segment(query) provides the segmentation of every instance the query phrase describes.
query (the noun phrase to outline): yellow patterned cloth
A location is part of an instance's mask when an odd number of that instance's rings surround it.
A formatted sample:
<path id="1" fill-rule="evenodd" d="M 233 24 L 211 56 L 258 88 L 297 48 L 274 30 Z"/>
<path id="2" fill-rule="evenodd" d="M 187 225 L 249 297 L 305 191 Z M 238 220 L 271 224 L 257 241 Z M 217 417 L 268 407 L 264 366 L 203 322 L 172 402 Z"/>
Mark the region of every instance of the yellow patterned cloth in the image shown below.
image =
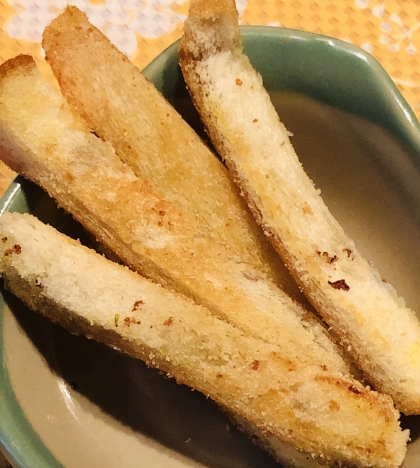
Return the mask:
<path id="1" fill-rule="evenodd" d="M 236 0 L 243 24 L 276 25 L 320 33 L 344 40 L 359 46 L 373 55 L 389 73 L 419 118 L 420 110 L 420 0 Z M 98 27 L 124 52 L 130 57 L 137 66 L 143 68 L 166 47 L 181 35 L 183 22 L 188 11 L 188 0 L 79 0 L 67 2 L 63 0 L 0 0 L 0 62 L 20 53 L 30 53 L 41 62 L 42 52 L 40 42 L 43 29 L 68 3 L 74 4 L 87 13 L 92 23 Z"/>

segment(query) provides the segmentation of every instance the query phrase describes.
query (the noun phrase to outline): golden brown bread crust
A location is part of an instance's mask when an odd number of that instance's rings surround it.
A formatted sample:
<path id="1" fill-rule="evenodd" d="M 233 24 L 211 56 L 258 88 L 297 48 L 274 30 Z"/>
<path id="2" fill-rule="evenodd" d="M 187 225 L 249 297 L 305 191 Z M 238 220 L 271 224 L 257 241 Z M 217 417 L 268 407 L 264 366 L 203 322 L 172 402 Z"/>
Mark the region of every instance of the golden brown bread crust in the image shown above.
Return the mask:
<path id="1" fill-rule="evenodd" d="M 324 328 L 306 311 L 265 278 L 263 274 L 246 263 L 213 238 L 202 233 L 188 216 L 155 193 L 148 184 L 135 176 L 132 172 L 115 154 L 112 147 L 90 133 L 81 119 L 71 111 L 61 96 L 40 75 L 29 58 L 24 65 L 19 64 L 10 75 L 0 82 L 0 91 L 3 97 L 0 119 L 3 129 L 3 159 L 10 165 L 41 186 L 103 243 L 116 253 L 127 265 L 167 287 L 192 297 L 198 303 L 208 306 L 214 314 L 235 324 L 246 332 L 273 343 L 277 343 L 293 357 L 308 364 L 349 374 L 348 369 L 337 349 L 326 336 Z"/>
<path id="2" fill-rule="evenodd" d="M 347 466 L 387 468 L 397 468 L 404 456 L 407 433 L 400 432 L 397 413 L 389 398 L 365 388 L 358 382 L 290 360 L 280 348 L 242 334 L 237 328 L 216 318 L 206 309 L 181 296 L 148 281 L 125 268 L 108 260 L 42 223 L 32 216 L 5 212 L 0 219 L 0 269 L 7 288 L 34 309 L 73 332 L 82 333 L 118 348 L 160 369 L 178 381 L 199 390 L 223 407 L 236 414 L 238 419 L 257 427 L 268 440 L 277 437 L 326 460 L 331 457 Z"/>
<path id="3" fill-rule="evenodd" d="M 308 305 L 306 300 L 280 259 L 267 241 L 238 193 L 237 187 L 231 180 L 226 169 L 204 144 L 192 129 L 135 66 L 95 27 L 89 22 L 85 14 L 75 7 L 69 7 L 46 28 L 43 37 L 43 46 L 49 63 L 67 100 L 83 117 L 94 132 L 113 145 L 118 156 L 132 168 L 136 175 L 149 182 L 154 189 L 195 219 L 201 229 L 219 237 L 220 241 L 239 253 L 244 260 L 266 274 L 296 299 Z"/>
<path id="4" fill-rule="evenodd" d="M 349 370 L 336 347 L 328 338 L 325 330 L 315 318 L 256 270 L 212 237 L 202 232 L 190 217 L 155 192 L 149 184 L 135 176 L 129 167 L 120 161 L 112 147 L 89 132 L 84 122 L 70 109 L 65 101 L 53 87 L 41 77 L 31 59 L 27 58 L 25 63 L 16 60 L 17 66 L 0 81 L 2 99 L 0 120 L 3 130 L 2 144 L 4 161 L 41 186 L 105 245 L 117 254 L 119 258 L 133 269 L 171 289 L 176 290 L 207 306 L 216 315 L 235 324 L 247 333 L 273 343 L 277 343 L 293 357 L 312 365 L 348 374 Z"/>
<path id="5" fill-rule="evenodd" d="M 188 87 L 216 148 L 226 162 L 258 222 L 295 277 L 309 299 L 346 346 L 371 383 L 378 389 L 391 395 L 400 409 L 407 414 L 420 414 L 420 324 L 413 311 L 406 308 L 391 286 L 383 282 L 378 273 L 359 253 L 328 210 L 312 183 L 303 171 L 287 135 L 287 131 L 279 120 L 259 77 L 242 51 L 239 28 L 232 10 L 236 7 L 231 0 L 212 2 L 192 0 L 190 13 L 185 26 L 180 51 L 180 63 Z"/>

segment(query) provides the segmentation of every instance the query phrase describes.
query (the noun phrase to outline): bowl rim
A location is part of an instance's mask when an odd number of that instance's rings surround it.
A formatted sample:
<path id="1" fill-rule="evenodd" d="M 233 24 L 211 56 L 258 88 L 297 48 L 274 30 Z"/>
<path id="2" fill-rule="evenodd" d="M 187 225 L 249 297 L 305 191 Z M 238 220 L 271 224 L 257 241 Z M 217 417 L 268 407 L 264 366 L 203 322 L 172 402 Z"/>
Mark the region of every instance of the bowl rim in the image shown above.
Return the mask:
<path id="1" fill-rule="evenodd" d="M 55 458 L 43 443 L 27 419 L 14 393 L 10 380 L 7 368 L 7 360 L 5 355 L 3 329 L 4 309 L 8 307 L 1 293 L 0 298 L 0 398 L 1 409 L 0 428 L 0 448 L 7 459 L 15 468 L 29 468 L 33 466 L 39 466 L 51 468 L 59 468 L 64 467 Z M 0 215 L 8 209 L 21 212 L 27 211 L 23 191 L 30 183 L 21 176 L 17 176 L 0 199 Z"/>
<path id="2" fill-rule="evenodd" d="M 347 58 L 352 60 L 354 65 L 367 74 L 371 80 L 375 83 L 380 91 L 377 101 L 381 98 L 387 102 L 386 114 L 383 119 L 392 119 L 394 125 L 389 130 L 409 149 L 420 155 L 420 123 L 413 110 L 391 77 L 380 62 L 371 54 L 360 47 L 340 39 L 317 33 L 276 26 L 252 25 L 240 25 L 245 52 L 249 43 L 256 37 L 263 37 L 267 40 L 280 40 L 283 46 L 292 43 L 310 44 L 320 48 L 322 53 L 332 55 L 344 54 Z M 158 76 L 160 71 L 164 68 L 168 58 L 177 55 L 181 39 L 178 39 L 164 50 L 144 68 L 143 74 L 149 78 Z M 358 114 L 372 121 L 373 119 L 363 114 Z M 384 122 L 376 122 L 385 127 Z M 158 82 L 156 86 L 161 90 Z M 331 102 L 323 101 L 327 104 Z"/>

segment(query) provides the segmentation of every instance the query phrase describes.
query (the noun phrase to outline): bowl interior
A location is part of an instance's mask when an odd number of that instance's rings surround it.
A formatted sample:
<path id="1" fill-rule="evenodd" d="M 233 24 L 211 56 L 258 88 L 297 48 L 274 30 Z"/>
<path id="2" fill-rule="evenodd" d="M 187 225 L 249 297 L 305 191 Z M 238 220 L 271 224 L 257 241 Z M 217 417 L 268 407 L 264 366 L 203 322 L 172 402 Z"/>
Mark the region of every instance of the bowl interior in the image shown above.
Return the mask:
<path id="1" fill-rule="evenodd" d="M 199 394 L 165 379 L 139 362 L 102 345 L 70 334 L 29 311 L 19 302 L 3 291 L 0 300 L 0 409 L 0 443 L 16 467 L 45 467 L 104 468 L 146 466 L 177 468 L 187 467 L 274 468 L 274 462 L 236 430 L 213 405 Z M 359 246 L 414 308 L 420 301 L 420 294 L 413 285 L 420 279 L 417 266 L 420 262 L 420 174 L 419 170 L 420 130 L 414 115 L 380 65 L 365 53 L 345 43 L 321 36 L 276 28 L 242 27 L 245 49 L 254 65 L 260 73 L 286 126 L 294 133 L 293 142 L 309 175 L 321 189 L 327 204 Z M 73 236 L 88 240 L 82 229 L 38 188 L 19 177 L 1 200 L 0 210 L 28 211 Z M 149 65 L 144 73 L 202 136 L 206 137 L 186 90 L 178 65 L 176 43 Z M 412 430 L 412 440 L 404 468 L 417 468 L 420 463 L 420 419 L 403 417 L 402 424 Z"/>

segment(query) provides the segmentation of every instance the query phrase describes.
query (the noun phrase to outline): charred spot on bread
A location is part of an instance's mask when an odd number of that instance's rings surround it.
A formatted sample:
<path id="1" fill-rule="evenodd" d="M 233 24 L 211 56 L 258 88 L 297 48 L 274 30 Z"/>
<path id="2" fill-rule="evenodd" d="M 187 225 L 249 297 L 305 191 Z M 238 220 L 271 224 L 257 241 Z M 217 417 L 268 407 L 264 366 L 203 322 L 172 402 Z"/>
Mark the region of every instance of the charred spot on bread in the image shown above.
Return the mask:
<path id="1" fill-rule="evenodd" d="M 355 386 L 351 385 L 349 385 L 348 390 L 357 395 L 361 393 L 360 390 L 358 390 Z"/>
<path id="2" fill-rule="evenodd" d="M 5 250 L 4 255 L 5 256 L 11 255 L 14 254 L 20 254 L 21 252 L 21 247 L 19 244 L 15 244 L 10 248 Z"/>
<path id="3" fill-rule="evenodd" d="M 329 281 L 328 280 L 328 284 L 331 285 L 334 289 L 348 291 L 350 288 L 347 284 L 344 278 L 333 282 Z"/>
<path id="4" fill-rule="evenodd" d="M 324 257 L 326 259 L 327 263 L 331 264 L 337 261 L 338 259 L 337 255 L 331 255 L 327 252 L 326 251 L 322 252 L 320 251 L 316 251 L 317 255 L 320 256 Z"/>
<path id="5" fill-rule="evenodd" d="M 144 301 L 142 300 L 137 300 L 134 304 L 132 310 L 133 312 L 139 309 L 144 303 Z"/>
<path id="6" fill-rule="evenodd" d="M 345 253 L 346 253 L 347 257 L 350 258 L 352 253 L 352 250 L 348 248 L 345 248 L 341 250 Z"/>
<path id="7" fill-rule="evenodd" d="M 168 326 L 172 325 L 173 321 L 174 320 L 172 316 L 168 317 L 164 322 L 164 325 L 167 326 Z"/>
<path id="8" fill-rule="evenodd" d="M 251 364 L 251 368 L 254 370 L 258 370 L 260 366 L 260 361 L 258 360 L 253 360 Z"/>
<path id="9" fill-rule="evenodd" d="M 141 321 L 139 320 L 137 320 L 133 317 L 125 317 L 124 320 L 124 326 L 130 327 L 132 325 L 130 324 L 135 324 L 140 325 L 141 323 Z"/>

